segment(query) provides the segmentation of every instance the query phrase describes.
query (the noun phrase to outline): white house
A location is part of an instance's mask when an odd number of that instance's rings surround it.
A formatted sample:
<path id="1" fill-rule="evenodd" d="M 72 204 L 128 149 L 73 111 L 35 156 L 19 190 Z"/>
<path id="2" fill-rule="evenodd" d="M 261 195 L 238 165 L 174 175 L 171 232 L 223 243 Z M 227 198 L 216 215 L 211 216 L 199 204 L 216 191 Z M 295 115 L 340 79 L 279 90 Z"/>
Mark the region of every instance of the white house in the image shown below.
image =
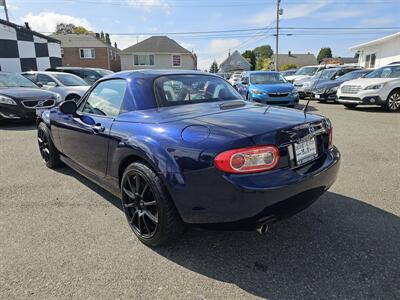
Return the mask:
<path id="1" fill-rule="evenodd" d="M 374 40 L 361 44 L 350 47 L 349 50 L 354 52 L 358 54 L 359 58 L 358 62 L 359 66 L 367 68 L 375 68 L 387 65 L 394 62 L 400 62 L 400 32 L 394 34 Z"/>

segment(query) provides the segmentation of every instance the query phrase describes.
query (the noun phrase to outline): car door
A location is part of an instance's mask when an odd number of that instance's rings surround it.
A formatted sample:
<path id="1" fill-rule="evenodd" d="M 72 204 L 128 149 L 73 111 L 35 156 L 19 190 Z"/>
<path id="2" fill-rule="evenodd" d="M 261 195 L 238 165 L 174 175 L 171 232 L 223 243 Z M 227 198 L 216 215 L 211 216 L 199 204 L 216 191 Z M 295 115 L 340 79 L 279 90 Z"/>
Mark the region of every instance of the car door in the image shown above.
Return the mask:
<path id="1" fill-rule="evenodd" d="M 104 177 L 107 171 L 107 158 L 110 132 L 114 119 L 120 112 L 125 95 L 126 83 L 124 79 L 109 79 L 98 83 L 86 96 L 80 104 L 76 115 L 62 115 L 62 121 L 58 120 L 59 134 L 63 154 L 78 164 L 99 177 Z"/>

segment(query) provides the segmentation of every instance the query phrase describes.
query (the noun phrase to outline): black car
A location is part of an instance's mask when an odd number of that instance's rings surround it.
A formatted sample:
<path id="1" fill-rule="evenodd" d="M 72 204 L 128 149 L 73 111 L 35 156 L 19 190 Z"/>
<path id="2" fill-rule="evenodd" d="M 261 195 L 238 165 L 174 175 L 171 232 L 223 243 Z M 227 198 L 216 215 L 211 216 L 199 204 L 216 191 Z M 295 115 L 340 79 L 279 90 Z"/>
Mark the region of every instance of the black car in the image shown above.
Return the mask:
<path id="1" fill-rule="evenodd" d="M 45 70 L 48 71 L 53 71 L 70 73 L 78 76 L 85 80 L 87 83 L 91 85 L 99 79 L 103 77 L 115 73 L 111 71 L 106 69 L 96 68 L 71 67 L 57 67 L 56 69 L 52 68 Z"/>
<path id="2" fill-rule="evenodd" d="M 336 94 L 338 89 L 340 85 L 344 82 L 362 77 L 366 75 L 372 71 L 369 70 L 356 70 L 339 77 L 334 80 L 320 82 L 320 83 L 316 85 L 315 89 L 313 94 L 314 98 L 320 102 L 335 101 L 336 103 L 337 98 Z"/>
<path id="3" fill-rule="evenodd" d="M 59 94 L 47 91 L 41 89 L 28 79 L 19 74 L 5 73 L 0 72 L 0 120 L 10 120 L 35 119 L 36 115 L 36 109 L 51 108 L 61 101 L 61 97 Z"/>

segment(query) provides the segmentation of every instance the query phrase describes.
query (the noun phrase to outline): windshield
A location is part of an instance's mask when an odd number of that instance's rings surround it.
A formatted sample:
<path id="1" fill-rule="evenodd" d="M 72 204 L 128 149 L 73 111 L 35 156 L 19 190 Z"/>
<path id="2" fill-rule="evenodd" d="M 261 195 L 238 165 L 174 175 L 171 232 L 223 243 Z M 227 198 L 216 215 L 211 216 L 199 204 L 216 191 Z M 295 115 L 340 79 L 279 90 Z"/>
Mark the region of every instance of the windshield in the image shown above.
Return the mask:
<path id="1" fill-rule="evenodd" d="M 336 74 L 337 70 L 333 69 L 328 69 L 320 71 L 315 75 L 314 74 L 314 78 L 321 80 L 328 80 L 332 79 L 332 77 Z"/>
<path id="2" fill-rule="evenodd" d="M 0 74 L 0 88 L 21 87 L 33 88 L 37 88 L 37 86 L 31 81 L 23 76 L 19 74 Z"/>
<path id="3" fill-rule="evenodd" d="M 188 104 L 210 102 L 233 100 L 242 98 L 232 86 L 224 80 L 218 77 L 203 75 L 171 75 L 169 76 L 162 76 L 155 80 L 155 86 L 158 103 L 161 106 L 185 105 Z"/>
<path id="4" fill-rule="evenodd" d="M 299 69 L 295 74 L 296 75 L 306 75 L 311 76 L 315 74 L 318 69 L 318 67 L 303 67 Z"/>
<path id="5" fill-rule="evenodd" d="M 84 80 L 79 77 L 69 74 L 54 74 L 52 75 L 64 85 L 67 86 L 86 86 L 88 85 Z"/>
<path id="6" fill-rule="evenodd" d="M 279 73 L 259 73 L 255 74 L 251 74 L 250 77 L 250 82 L 253 84 L 276 84 L 283 83 L 287 82 L 283 76 Z"/>
<path id="7" fill-rule="evenodd" d="M 366 75 L 365 78 L 400 78 L 400 66 L 388 66 L 380 68 L 379 68 Z"/>
<path id="8" fill-rule="evenodd" d="M 337 78 L 336 80 L 341 81 L 347 81 L 361 77 L 368 73 L 368 71 L 361 71 L 363 72 L 358 71 L 354 71 L 346 74 Z"/>
<path id="9" fill-rule="evenodd" d="M 111 71 L 110 70 L 102 69 L 95 69 L 96 73 L 97 71 L 101 76 L 105 76 L 115 73 Z"/>

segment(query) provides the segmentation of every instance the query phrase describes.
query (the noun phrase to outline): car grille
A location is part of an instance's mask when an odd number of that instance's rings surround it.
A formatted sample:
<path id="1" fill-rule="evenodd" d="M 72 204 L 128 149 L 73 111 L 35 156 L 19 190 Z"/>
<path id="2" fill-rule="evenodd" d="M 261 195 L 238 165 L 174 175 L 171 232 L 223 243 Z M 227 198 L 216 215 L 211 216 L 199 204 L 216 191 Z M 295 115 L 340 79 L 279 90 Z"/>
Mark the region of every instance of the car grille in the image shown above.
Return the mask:
<path id="1" fill-rule="evenodd" d="M 25 99 L 21 101 L 21 102 L 23 106 L 30 109 L 43 108 L 48 108 L 54 106 L 56 102 L 55 99 Z"/>
<path id="2" fill-rule="evenodd" d="M 271 97 L 286 97 L 290 94 L 288 93 L 269 93 L 267 94 Z"/>
<path id="3" fill-rule="evenodd" d="M 356 94 L 361 90 L 361 86 L 357 85 L 343 85 L 341 88 L 341 92 L 343 93 L 352 94 Z"/>

